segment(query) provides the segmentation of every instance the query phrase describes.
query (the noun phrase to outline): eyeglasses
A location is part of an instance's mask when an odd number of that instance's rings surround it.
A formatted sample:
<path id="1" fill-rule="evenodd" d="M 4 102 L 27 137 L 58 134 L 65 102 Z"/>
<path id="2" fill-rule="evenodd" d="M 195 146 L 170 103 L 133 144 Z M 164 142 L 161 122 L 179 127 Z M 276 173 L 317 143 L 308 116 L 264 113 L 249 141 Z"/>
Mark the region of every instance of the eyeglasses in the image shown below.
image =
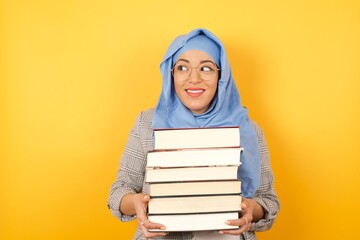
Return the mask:
<path id="1" fill-rule="evenodd" d="M 213 80 L 216 74 L 216 72 L 220 70 L 216 65 L 215 63 L 211 62 L 201 63 L 198 67 L 191 67 L 189 64 L 185 63 L 176 63 L 174 67 L 171 70 L 172 73 L 174 78 L 174 81 L 180 81 L 178 82 L 186 81 L 190 76 L 192 69 L 196 69 L 196 71 L 198 75 L 202 80 L 207 81 Z"/>

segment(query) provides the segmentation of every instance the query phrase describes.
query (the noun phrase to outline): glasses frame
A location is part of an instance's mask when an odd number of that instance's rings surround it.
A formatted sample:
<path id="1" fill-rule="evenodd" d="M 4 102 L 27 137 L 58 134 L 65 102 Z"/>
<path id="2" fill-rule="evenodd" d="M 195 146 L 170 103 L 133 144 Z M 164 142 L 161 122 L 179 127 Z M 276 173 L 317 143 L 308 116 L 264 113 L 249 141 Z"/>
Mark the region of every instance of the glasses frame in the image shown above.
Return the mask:
<path id="1" fill-rule="evenodd" d="M 211 81 L 211 78 L 210 80 L 206 80 L 200 77 L 200 74 L 198 70 L 199 68 L 202 64 L 201 64 L 196 67 L 192 67 L 188 68 L 190 69 L 190 71 L 187 77 L 187 78 L 181 81 L 178 82 L 183 82 L 188 80 L 191 75 L 192 71 L 192 69 L 196 68 L 196 72 L 200 78 L 201 79 L 204 81 Z M 171 69 L 171 72 L 174 79 L 175 81 L 174 70 L 177 65 L 177 63 L 180 61 L 177 61 Z M 221 70 L 217 65 L 217 64 L 212 61 L 208 61 L 210 62 L 216 67 L 214 71 L 216 70 L 217 71 L 221 71 Z"/>

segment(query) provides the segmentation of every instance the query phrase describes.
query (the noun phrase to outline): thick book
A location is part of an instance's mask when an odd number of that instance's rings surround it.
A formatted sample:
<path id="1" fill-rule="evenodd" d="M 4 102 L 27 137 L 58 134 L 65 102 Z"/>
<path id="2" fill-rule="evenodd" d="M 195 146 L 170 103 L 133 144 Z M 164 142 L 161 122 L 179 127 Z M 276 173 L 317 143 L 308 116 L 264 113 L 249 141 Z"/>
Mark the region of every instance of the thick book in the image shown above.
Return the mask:
<path id="1" fill-rule="evenodd" d="M 155 146 L 154 147 L 155 150 L 168 149 L 196 148 L 228 147 L 240 147 L 240 134 L 239 127 L 213 127 L 211 128 L 189 128 L 167 129 L 154 129 Z"/>
<path id="2" fill-rule="evenodd" d="M 238 166 L 214 166 L 212 167 L 192 167 L 170 168 L 150 168 L 146 169 L 145 181 L 149 183 L 160 182 L 166 182 L 189 181 L 201 181 L 224 180 L 232 180 L 237 179 Z"/>
<path id="3" fill-rule="evenodd" d="M 149 215 L 148 218 L 150 221 L 163 224 L 166 228 L 165 230 L 155 229 L 150 229 L 149 232 L 163 232 L 161 231 L 170 232 L 195 231 L 214 230 L 237 229 L 240 227 L 236 226 L 232 226 L 225 224 L 225 221 L 239 218 L 239 212 L 226 212 L 222 213 L 213 213 L 197 214 L 175 215 Z"/>
<path id="4" fill-rule="evenodd" d="M 194 196 L 201 195 L 237 194 L 241 194 L 241 182 L 238 180 L 229 180 L 225 181 L 209 181 L 187 182 L 181 182 L 159 183 L 153 183 L 149 185 L 150 189 L 150 197 L 180 196 L 186 196 L 190 195 Z"/>
<path id="5" fill-rule="evenodd" d="M 164 151 L 153 151 L 148 153 L 147 158 L 147 167 L 178 167 L 201 166 L 228 165 L 235 165 L 239 164 L 242 148 L 239 147 L 231 148 L 213 148 L 191 149 L 183 149 Z"/>
<path id="6" fill-rule="evenodd" d="M 150 198 L 148 205 L 148 213 L 153 215 L 158 214 L 178 214 L 201 213 L 228 212 L 229 211 L 241 211 L 241 195 L 237 194 L 235 195 L 227 195 L 205 196 L 198 196 L 176 197 L 166 197 Z"/>

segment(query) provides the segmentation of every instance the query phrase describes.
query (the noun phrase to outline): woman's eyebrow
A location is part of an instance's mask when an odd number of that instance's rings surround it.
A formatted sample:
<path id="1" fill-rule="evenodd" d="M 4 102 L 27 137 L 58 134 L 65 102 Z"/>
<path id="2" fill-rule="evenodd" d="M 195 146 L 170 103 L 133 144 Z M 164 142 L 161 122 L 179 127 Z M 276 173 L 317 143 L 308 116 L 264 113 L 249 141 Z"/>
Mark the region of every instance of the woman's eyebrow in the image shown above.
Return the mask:
<path id="1" fill-rule="evenodd" d="M 204 60 L 200 62 L 201 64 L 204 63 L 208 62 L 213 63 L 213 61 L 209 60 Z"/>
<path id="2" fill-rule="evenodd" d="M 209 60 L 203 60 L 199 62 L 201 63 L 200 64 L 208 62 L 213 63 L 213 61 Z M 178 61 L 176 62 L 183 61 L 189 63 L 190 63 L 190 61 L 186 59 L 178 59 Z"/>
<path id="3" fill-rule="evenodd" d="M 190 61 L 186 59 L 178 59 L 178 61 L 176 62 L 183 61 L 189 63 L 190 63 Z"/>

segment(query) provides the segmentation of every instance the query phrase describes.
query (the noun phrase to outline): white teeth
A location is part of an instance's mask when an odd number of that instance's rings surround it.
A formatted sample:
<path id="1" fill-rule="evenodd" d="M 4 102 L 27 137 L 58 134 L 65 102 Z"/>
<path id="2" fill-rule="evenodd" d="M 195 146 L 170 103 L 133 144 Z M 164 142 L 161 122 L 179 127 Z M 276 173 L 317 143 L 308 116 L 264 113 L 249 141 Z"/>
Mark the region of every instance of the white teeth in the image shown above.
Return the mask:
<path id="1" fill-rule="evenodd" d="M 203 90 L 186 90 L 190 93 L 199 93 L 203 92 Z"/>

